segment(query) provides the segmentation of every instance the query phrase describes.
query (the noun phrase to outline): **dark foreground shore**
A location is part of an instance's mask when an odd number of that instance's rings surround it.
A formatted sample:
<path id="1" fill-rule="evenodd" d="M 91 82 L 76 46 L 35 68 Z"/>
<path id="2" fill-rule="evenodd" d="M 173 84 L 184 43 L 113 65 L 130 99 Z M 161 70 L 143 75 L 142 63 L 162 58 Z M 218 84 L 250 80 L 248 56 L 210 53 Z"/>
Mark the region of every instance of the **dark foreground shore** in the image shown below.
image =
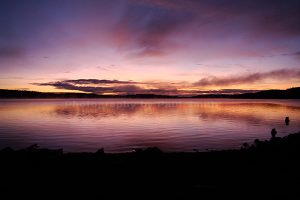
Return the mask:
<path id="1" fill-rule="evenodd" d="M 224 199 L 228 197 L 232 199 L 300 199 L 300 132 L 281 138 L 273 137 L 268 141 L 261 141 L 257 140 L 251 145 L 244 144 L 240 150 L 232 150 L 209 152 L 179 153 L 164 153 L 155 147 L 130 153 L 116 154 L 106 154 L 102 149 L 95 153 L 65 153 L 61 150 L 55 150 L 41 149 L 34 145 L 26 149 L 14 150 L 7 148 L 0 151 L 1 182 L 0 193 L 6 199 L 20 198 L 41 199 L 51 198 L 56 199 L 66 198 L 95 199 L 119 197 L 123 199 L 128 197 L 142 199 L 178 198 L 183 199 Z"/>

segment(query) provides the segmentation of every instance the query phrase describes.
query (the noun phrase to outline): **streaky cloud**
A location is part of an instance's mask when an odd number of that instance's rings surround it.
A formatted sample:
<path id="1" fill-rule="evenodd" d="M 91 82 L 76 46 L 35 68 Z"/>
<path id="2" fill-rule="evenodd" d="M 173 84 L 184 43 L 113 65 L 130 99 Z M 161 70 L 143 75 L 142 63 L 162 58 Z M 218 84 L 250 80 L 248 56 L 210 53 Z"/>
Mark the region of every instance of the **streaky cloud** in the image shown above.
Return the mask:
<path id="1" fill-rule="evenodd" d="M 57 89 L 71 90 L 75 90 L 83 92 L 101 94 L 105 93 L 126 94 L 169 94 L 171 95 L 178 94 L 177 88 L 171 87 L 161 86 L 157 83 L 126 81 L 113 80 L 99 79 L 76 79 L 74 80 L 65 80 L 53 82 L 39 83 L 32 83 L 33 85 L 42 86 L 52 86 Z M 145 88 L 138 86 L 143 84 L 150 85 L 155 85 L 155 88 Z"/>
<path id="2" fill-rule="evenodd" d="M 283 79 L 288 80 L 293 79 L 300 78 L 300 70 L 290 69 L 279 69 L 281 70 L 276 70 L 268 72 L 256 73 L 252 73 L 244 75 L 238 75 L 226 77 L 218 77 L 212 76 L 204 78 L 201 79 L 193 84 L 195 86 L 227 86 L 231 85 L 248 84 L 254 83 L 268 79 L 274 79 L 279 80 Z"/>
<path id="3" fill-rule="evenodd" d="M 129 81 L 124 81 L 114 80 L 98 79 L 77 79 L 73 80 L 67 80 L 63 81 L 66 83 L 77 84 L 133 84 L 137 82 Z"/>

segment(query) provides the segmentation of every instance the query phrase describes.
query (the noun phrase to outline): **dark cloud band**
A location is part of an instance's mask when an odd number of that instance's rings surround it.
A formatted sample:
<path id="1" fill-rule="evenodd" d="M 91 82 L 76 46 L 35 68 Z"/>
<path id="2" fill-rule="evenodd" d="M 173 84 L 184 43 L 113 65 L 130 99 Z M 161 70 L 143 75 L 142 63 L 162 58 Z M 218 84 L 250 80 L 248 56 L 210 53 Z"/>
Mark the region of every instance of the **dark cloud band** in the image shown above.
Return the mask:
<path id="1" fill-rule="evenodd" d="M 143 82 L 123 81 L 117 80 L 95 79 L 84 79 L 66 80 L 53 82 L 43 83 L 33 83 L 34 85 L 43 86 L 52 86 L 57 89 L 74 90 L 85 92 L 96 93 L 101 94 L 105 93 L 126 94 L 157 94 L 170 95 L 191 94 L 214 93 L 229 93 L 252 92 L 252 90 L 228 89 L 224 89 L 216 91 L 208 90 L 199 90 L 199 87 L 215 86 L 219 86 L 223 87 L 230 86 L 246 84 L 252 84 L 269 79 L 290 81 L 292 79 L 300 79 L 300 70 L 286 69 L 282 69 L 273 71 L 261 73 L 253 73 L 244 75 L 240 75 L 227 77 L 214 77 L 214 76 L 203 78 L 196 82 L 189 85 L 185 85 L 184 87 L 191 88 L 193 89 L 189 90 L 180 90 L 183 86 L 179 84 L 173 85 L 175 84 L 163 84 L 147 82 L 148 83 Z M 140 87 L 141 85 L 152 86 L 149 88 Z"/>

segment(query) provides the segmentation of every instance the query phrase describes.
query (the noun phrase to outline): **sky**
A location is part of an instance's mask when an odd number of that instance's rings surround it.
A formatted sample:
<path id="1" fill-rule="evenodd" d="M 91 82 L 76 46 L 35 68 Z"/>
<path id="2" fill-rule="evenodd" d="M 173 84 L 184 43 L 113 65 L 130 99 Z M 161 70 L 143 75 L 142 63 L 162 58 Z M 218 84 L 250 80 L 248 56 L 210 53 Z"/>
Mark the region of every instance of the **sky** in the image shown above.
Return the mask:
<path id="1" fill-rule="evenodd" d="M 284 89 L 300 86 L 300 0 L 153 0 L 0 0 L 0 89 L 16 89 L 46 92 L 90 92 L 100 94 L 139 94 L 146 93 L 170 95 L 191 95 L 211 93 L 239 93 L 270 89 Z"/>

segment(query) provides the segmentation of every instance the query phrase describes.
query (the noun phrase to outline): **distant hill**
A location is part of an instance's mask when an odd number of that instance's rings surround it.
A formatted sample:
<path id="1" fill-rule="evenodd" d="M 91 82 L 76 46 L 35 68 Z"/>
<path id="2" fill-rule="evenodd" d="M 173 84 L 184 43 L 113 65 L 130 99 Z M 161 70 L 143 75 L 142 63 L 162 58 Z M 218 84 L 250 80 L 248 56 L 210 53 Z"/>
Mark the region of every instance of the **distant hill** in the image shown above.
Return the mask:
<path id="1" fill-rule="evenodd" d="M 297 88 L 292 88 L 285 90 L 269 90 L 261 91 L 253 93 L 233 94 L 216 94 L 200 95 L 194 96 L 191 98 L 228 98 L 247 99 L 300 99 L 300 87 L 295 87 Z"/>
<path id="2" fill-rule="evenodd" d="M 0 89 L 0 98 L 178 98 L 175 96 L 160 95 L 150 94 L 142 94 L 122 95 L 101 95 L 90 93 L 61 93 L 41 92 L 32 91 L 18 90 L 14 90 Z"/>
<path id="3" fill-rule="evenodd" d="M 100 95 L 85 93 L 58 93 L 40 92 L 31 91 L 17 90 L 12 90 L 0 89 L 0 98 L 98 98 L 99 96 Z"/>
<path id="4" fill-rule="evenodd" d="M 295 88 L 291 88 L 286 90 L 267 90 L 254 93 L 234 94 L 235 95 L 227 94 L 217 94 L 199 95 L 190 97 L 174 96 L 163 95 L 149 94 L 143 94 L 121 95 L 100 95 L 89 93 L 61 93 L 39 92 L 32 91 L 16 90 L 12 90 L 0 89 L 0 98 L 58 98 L 148 98 L 146 99 L 153 98 L 226 98 L 249 99 L 300 99 L 300 86 Z"/>
<path id="5" fill-rule="evenodd" d="M 297 88 L 292 88 L 285 90 L 270 90 L 262 91 L 254 93 L 246 93 L 232 96 L 234 97 L 232 98 L 239 98 L 258 99 L 300 99 L 300 87 L 295 87 Z"/>

